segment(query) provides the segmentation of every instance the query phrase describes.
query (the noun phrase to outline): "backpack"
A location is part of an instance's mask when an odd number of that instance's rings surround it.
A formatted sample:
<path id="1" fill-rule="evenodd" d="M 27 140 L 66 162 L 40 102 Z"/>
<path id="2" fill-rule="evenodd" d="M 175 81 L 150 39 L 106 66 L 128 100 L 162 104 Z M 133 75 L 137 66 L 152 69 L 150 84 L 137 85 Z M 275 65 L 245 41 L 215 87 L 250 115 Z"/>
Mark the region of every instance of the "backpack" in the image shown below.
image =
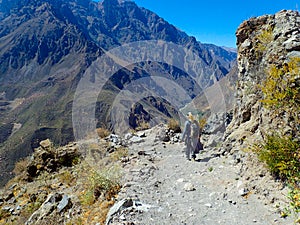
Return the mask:
<path id="1" fill-rule="evenodd" d="M 194 120 L 192 124 L 191 125 L 191 136 L 193 140 L 194 138 L 193 144 L 194 150 L 194 154 L 199 154 L 202 149 L 203 151 L 203 147 L 202 143 L 201 143 L 199 138 L 200 134 L 200 126 L 198 122 L 199 121 Z"/>
<path id="2" fill-rule="evenodd" d="M 198 138 L 199 136 L 200 128 L 198 122 L 194 120 L 191 125 L 191 137 L 194 138 Z"/>

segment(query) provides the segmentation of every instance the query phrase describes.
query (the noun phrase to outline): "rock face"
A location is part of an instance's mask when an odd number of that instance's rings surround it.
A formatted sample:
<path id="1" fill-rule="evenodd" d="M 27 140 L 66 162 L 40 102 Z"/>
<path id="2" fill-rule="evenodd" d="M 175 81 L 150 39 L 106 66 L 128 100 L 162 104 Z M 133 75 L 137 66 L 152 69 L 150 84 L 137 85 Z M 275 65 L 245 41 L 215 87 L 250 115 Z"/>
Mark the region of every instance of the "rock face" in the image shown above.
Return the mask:
<path id="1" fill-rule="evenodd" d="M 300 17 L 299 12 L 293 11 L 281 11 L 274 15 L 267 15 L 251 19 L 242 23 L 236 32 L 238 48 L 238 66 L 239 70 L 237 90 L 236 96 L 237 100 L 234 111 L 233 121 L 228 128 L 226 134 L 227 140 L 227 144 L 235 146 L 232 150 L 237 149 L 241 146 L 246 146 L 253 140 L 261 140 L 265 132 L 272 130 L 284 130 L 285 134 L 297 129 L 292 122 L 288 115 L 273 116 L 271 111 L 264 106 L 261 101 L 263 97 L 260 85 L 262 85 L 267 76 L 268 70 L 272 64 L 281 69 L 292 57 L 300 57 Z"/>
<path id="2" fill-rule="evenodd" d="M 35 149 L 34 156 L 33 154 L 33 159 L 29 165 L 27 169 L 28 179 L 30 180 L 33 178 L 38 176 L 41 172 L 46 171 L 50 173 L 56 171 L 60 168 L 64 166 L 65 167 L 71 167 L 74 163 L 74 162 L 80 158 L 80 154 L 76 145 L 77 144 L 70 144 L 66 146 L 59 148 L 54 148 L 52 143 L 51 143 L 49 139 L 40 142 L 40 147 Z"/>
<path id="3" fill-rule="evenodd" d="M 136 104 L 132 107 L 129 119 L 129 123 L 131 127 L 135 129 L 139 126 L 138 121 L 150 122 L 150 116 L 148 112 L 144 110 L 143 105 L 138 103 L 139 104 Z"/>
<path id="4" fill-rule="evenodd" d="M 293 132 L 299 132 L 291 117 L 286 110 L 277 113 L 274 109 L 267 107 L 266 102 L 262 101 L 265 97 L 262 87 L 264 87 L 265 81 L 270 76 L 270 68 L 283 68 L 295 57 L 300 57 L 300 32 L 299 28 L 300 24 L 300 17 L 299 12 L 293 11 L 281 11 L 273 15 L 267 15 L 251 19 L 242 23 L 236 32 L 238 48 L 238 80 L 236 96 L 236 103 L 234 109 L 233 120 L 227 128 L 225 134 L 224 152 L 221 154 L 228 154 L 233 156 L 235 162 L 244 164 L 240 171 L 242 185 L 239 189 L 239 194 L 258 193 L 264 196 L 269 204 L 273 204 L 273 197 L 270 195 L 277 189 L 284 189 L 284 186 L 273 178 L 262 163 L 258 162 L 257 155 L 249 151 L 254 144 L 259 144 L 267 135 L 274 134 L 271 132 L 281 132 L 284 134 L 293 134 Z M 286 77 L 289 75 L 284 73 Z"/>

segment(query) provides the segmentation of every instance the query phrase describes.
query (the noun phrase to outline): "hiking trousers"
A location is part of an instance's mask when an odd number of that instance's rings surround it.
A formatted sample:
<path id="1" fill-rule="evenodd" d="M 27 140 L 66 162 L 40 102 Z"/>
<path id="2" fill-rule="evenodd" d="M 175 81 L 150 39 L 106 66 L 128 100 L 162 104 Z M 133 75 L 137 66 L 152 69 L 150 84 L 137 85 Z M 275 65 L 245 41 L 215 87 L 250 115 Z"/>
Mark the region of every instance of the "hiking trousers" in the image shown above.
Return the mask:
<path id="1" fill-rule="evenodd" d="M 193 159 L 195 159 L 195 156 L 196 158 L 194 151 L 196 150 L 193 148 L 192 141 L 190 138 L 187 138 L 185 142 L 186 146 L 186 157 L 189 161 L 190 160 L 192 156 Z"/>

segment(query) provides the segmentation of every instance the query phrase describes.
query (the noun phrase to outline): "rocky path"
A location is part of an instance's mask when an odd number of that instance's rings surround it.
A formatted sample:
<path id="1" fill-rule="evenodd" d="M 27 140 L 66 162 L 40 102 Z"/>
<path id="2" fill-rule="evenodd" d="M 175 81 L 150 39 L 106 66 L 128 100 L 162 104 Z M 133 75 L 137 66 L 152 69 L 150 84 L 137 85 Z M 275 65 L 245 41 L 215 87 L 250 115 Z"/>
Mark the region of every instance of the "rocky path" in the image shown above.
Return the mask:
<path id="1" fill-rule="evenodd" d="M 130 156 L 124 163 L 124 186 L 118 198 L 118 202 L 111 210 L 107 220 L 107 224 L 201 224 L 209 224 L 213 225 L 217 224 L 228 225 L 264 224 L 268 225 L 273 224 L 293 224 L 293 219 L 289 217 L 285 219 L 280 217 L 273 204 L 268 204 L 262 199 L 260 195 L 246 189 L 240 175 L 243 164 L 235 162 L 234 157 L 221 157 L 212 150 L 206 149 L 203 153 L 198 156 L 196 161 L 187 161 L 184 156 L 184 147 L 183 143 L 174 143 L 176 144 L 165 143 L 157 139 L 156 135 L 158 131 L 156 128 L 145 132 L 145 138 L 137 138 L 130 146 Z"/>

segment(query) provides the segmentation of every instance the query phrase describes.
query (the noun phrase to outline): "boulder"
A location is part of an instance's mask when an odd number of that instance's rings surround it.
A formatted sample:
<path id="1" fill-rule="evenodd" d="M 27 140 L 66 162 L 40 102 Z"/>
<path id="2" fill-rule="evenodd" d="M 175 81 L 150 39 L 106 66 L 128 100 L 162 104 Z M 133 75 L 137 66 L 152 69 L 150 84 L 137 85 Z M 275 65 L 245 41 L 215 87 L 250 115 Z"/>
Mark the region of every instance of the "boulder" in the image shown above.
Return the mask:
<path id="1" fill-rule="evenodd" d="M 114 204 L 110 209 L 107 215 L 106 223 L 104 224 L 108 225 L 112 219 L 114 215 L 118 213 L 127 208 L 132 207 L 133 207 L 134 203 L 132 199 L 124 199 Z"/>
<path id="2" fill-rule="evenodd" d="M 64 147 L 52 148 L 52 144 L 48 139 L 41 142 L 41 146 L 38 148 L 36 148 L 33 154 L 33 160 L 31 160 L 27 167 L 27 171 L 28 181 L 35 177 L 39 175 L 42 171 L 53 172 L 64 166 L 69 167 L 73 165 L 77 161 L 76 158 L 81 156 L 80 152 L 79 152 L 76 144 L 70 144 Z"/>
<path id="3" fill-rule="evenodd" d="M 51 141 L 48 139 L 41 141 L 40 144 L 41 147 L 46 150 L 47 149 L 49 149 L 52 145 Z"/>
<path id="4" fill-rule="evenodd" d="M 51 214 L 54 210 L 56 207 L 57 202 L 61 200 L 63 195 L 56 193 L 49 195 L 46 200 L 37 211 L 34 212 L 26 222 L 25 225 L 26 225 L 40 224 L 46 216 Z"/>
<path id="5" fill-rule="evenodd" d="M 57 209 L 59 213 L 66 208 L 71 205 L 70 197 L 68 195 L 64 195 L 62 199 L 59 203 L 57 207 Z"/>

